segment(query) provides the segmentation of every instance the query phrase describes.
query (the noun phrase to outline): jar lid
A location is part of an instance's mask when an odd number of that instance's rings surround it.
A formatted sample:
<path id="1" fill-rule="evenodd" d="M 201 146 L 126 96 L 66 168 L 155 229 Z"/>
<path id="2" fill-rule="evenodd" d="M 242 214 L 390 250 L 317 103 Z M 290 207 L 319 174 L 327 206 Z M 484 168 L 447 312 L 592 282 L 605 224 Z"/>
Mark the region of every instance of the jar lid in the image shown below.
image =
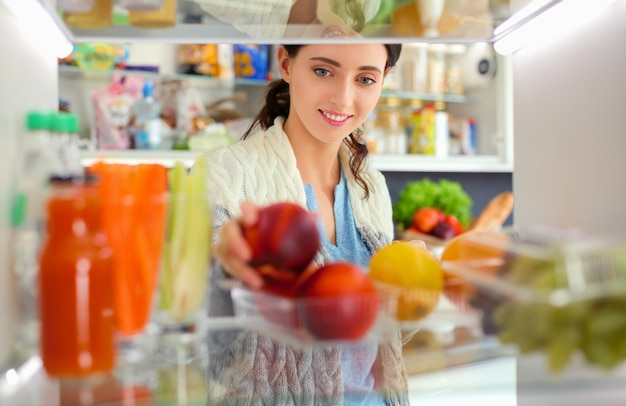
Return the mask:
<path id="1" fill-rule="evenodd" d="M 98 182 L 99 178 L 98 176 L 90 173 L 86 173 L 84 174 L 56 175 L 50 175 L 49 182 L 54 185 L 87 185 L 94 184 Z"/>

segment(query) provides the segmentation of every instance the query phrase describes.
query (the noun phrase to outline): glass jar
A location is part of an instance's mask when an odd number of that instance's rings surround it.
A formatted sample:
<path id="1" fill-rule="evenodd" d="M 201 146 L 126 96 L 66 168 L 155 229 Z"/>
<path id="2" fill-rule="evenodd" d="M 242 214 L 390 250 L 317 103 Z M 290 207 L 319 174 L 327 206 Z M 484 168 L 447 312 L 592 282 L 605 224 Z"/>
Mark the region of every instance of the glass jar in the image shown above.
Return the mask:
<path id="1" fill-rule="evenodd" d="M 446 62 L 445 58 L 446 52 L 446 44 L 434 44 L 429 47 L 428 66 L 428 92 L 435 95 L 441 95 L 445 93 L 445 76 Z"/>
<path id="2" fill-rule="evenodd" d="M 465 45 L 458 44 L 448 46 L 446 57 L 445 80 L 445 92 L 449 94 L 462 95 L 464 91 L 462 72 L 462 64 L 461 59 L 466 49 Z"/>
<path id="3" fill-rule="evenodd" d="M 41 253 L 39 274 L 41 333 L 40 342 L 43 365 L 48 375 L 56 377 L 76 377 L 113 371 L 115 360 L 113 274 L 112 252 L 103 229 L 102 216 L 102 202 L 94 182 L 88 179 L 79 182 L 75 179 L 52 182 L 51 194 L 47 204 L 47 230 Z"/>
<path id="4" fill-rule="evenodd" d="M 388 97 L 378 106 L 377 113 L 376 126 L 381 129 L 384 140 L 384 148 L 381 152 L 388 154 L 405 154 L 407 151 L 407 138 L 406 133 L 403 107 L 400 99 L 396 97 Z"/>

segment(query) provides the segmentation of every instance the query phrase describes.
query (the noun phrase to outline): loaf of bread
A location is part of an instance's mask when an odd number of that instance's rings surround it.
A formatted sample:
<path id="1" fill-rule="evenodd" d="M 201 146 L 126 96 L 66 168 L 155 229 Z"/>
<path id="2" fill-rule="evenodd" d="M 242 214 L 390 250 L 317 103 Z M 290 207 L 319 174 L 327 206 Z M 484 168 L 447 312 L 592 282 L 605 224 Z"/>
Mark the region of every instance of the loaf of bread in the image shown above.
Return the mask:
<path id="1" fill-rule="evenodd" d="M 503 225 L 510 215 L 513 209 L 514 200 L 513 193 L 509 191 L 506 191 L 499 194 L 492 199 L 475 219 L 470 227 L 471 230 L 480 231 L 491 231 L 499 229 Z"/>

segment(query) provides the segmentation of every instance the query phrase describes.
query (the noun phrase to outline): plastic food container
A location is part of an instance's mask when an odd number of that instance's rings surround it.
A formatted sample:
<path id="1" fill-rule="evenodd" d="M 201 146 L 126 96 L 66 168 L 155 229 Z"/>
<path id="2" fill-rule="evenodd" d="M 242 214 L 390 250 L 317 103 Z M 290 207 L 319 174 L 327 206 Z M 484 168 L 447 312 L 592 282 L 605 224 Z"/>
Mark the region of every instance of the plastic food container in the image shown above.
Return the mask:
<path id="1" fill-rule="evenodd" d="M 82 29 L 101 29 L 109 27 L 112 25 L 113 7 L 113 0 L 94 0 L 91 8 L 86 11 L 80 12 L 65 12 L 63 18 L 68 27 Z"/>
<path id="2" fill-rule="evenodd" d="M 605 382 L 617 375 L 625 376 L 626 344 L 626 238 L 593 236 L 576 229 L 530 227 L 524 230 L 508 229 L 498 232 L 477 233 L 466 239 L 466 243 L 461 247 L 458 260 L 443 261 L 444 271 L 459 277 L 465 284 L 469 305 L 482 312 L 483 333 L 495 336 L 503 344 L 513 346 L 520 355 L 520 383 L 547 383 L 597 378 Z"/>
<path id="3" fill-rule="evenodd" d="M 444 288 L 444 291 L 432 291 L 424 289 L 399 287 L 376 282 L 378 289 L 394 299 L 388 306 L 388 312 L 399 324 L 402 330 L 407 331 L 422 329 L 448 330 L 457 327 L 480 328 L 480 312 L 468 305 L 464 292 Z"/>
<path id="4" fill-rule="evenodd" d="M 176 12 L 177 0 L 163 0 L 163 4 L 159 8 L 151 10 L 139 10 L 135 9 L 129 10 L 129 22 L 131 26 L 149 29 L 158 29 L 167 28 L 176 25 Z"/>
<path id="5" fill-rule="evenodd" d="M 388 338 L 399 327 L 396 321 L 389 312 L 395 305 L 396 297 L 382 292 L 371 295 L 354 295 L 349 299 L 328 298 L 310 299 L 291 298 L 236 286 L 231 289 L 231 296 L 233 300 L 235 316 L 246 319 L 247 328 L 294 347 L 346 345 L 381 342 Z"/>
<path id="6" fill-rule="evenodd" d="M 73 12 L 82 13 L 87 12 L 93 8 L 94 4 L 94 0 L 57 0 L 57 7 L 62 10 L 68 12 Z"/>

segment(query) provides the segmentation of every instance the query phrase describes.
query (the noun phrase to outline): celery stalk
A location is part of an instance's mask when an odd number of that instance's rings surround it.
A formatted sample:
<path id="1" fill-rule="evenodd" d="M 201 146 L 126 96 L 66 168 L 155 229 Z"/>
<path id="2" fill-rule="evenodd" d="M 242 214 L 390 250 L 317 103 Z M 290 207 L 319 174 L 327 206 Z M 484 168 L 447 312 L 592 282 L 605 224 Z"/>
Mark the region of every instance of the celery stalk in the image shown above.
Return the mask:
<path id="1" fill-rule="evenodd" d="M 172 281 L 173 294 L 169 313 L 173 318 L 181 320 L 193 315 L 202 304 L 206 293 L 207 275 L 209 269 L 211 229 L 207 190 L 207 178 L 208 162 L 206 157 L 200 156 L 196 160 L 192 168 L 179 185 L 178 196 L 173 196 L 174 200 L 178 198 L 177 205 L 172 217 L 173 228 L 170 240 L 170 263 L 172 271 Z"/>
<path id="2" fill-rule="evenodd" d="M 170 308 L 173 300 L 173 274 L 174 270 L 172 262 L 172 236 L 176 234 L 176 230 L 180 228 L 181 221 L 175 221 L 180 214 L 181 206 L 179 196 L 181 196 L 181 191 L 185 186 L 187 174 L 187 170 L 182 162 L 176 162 L 173 167 L 168 173 L 170 193 L 170 198 L 165 239 L 163 251 L 161 280 L 160 285 L 160 298 L 159 305 L 160 309 L 166 309 Z"/>

